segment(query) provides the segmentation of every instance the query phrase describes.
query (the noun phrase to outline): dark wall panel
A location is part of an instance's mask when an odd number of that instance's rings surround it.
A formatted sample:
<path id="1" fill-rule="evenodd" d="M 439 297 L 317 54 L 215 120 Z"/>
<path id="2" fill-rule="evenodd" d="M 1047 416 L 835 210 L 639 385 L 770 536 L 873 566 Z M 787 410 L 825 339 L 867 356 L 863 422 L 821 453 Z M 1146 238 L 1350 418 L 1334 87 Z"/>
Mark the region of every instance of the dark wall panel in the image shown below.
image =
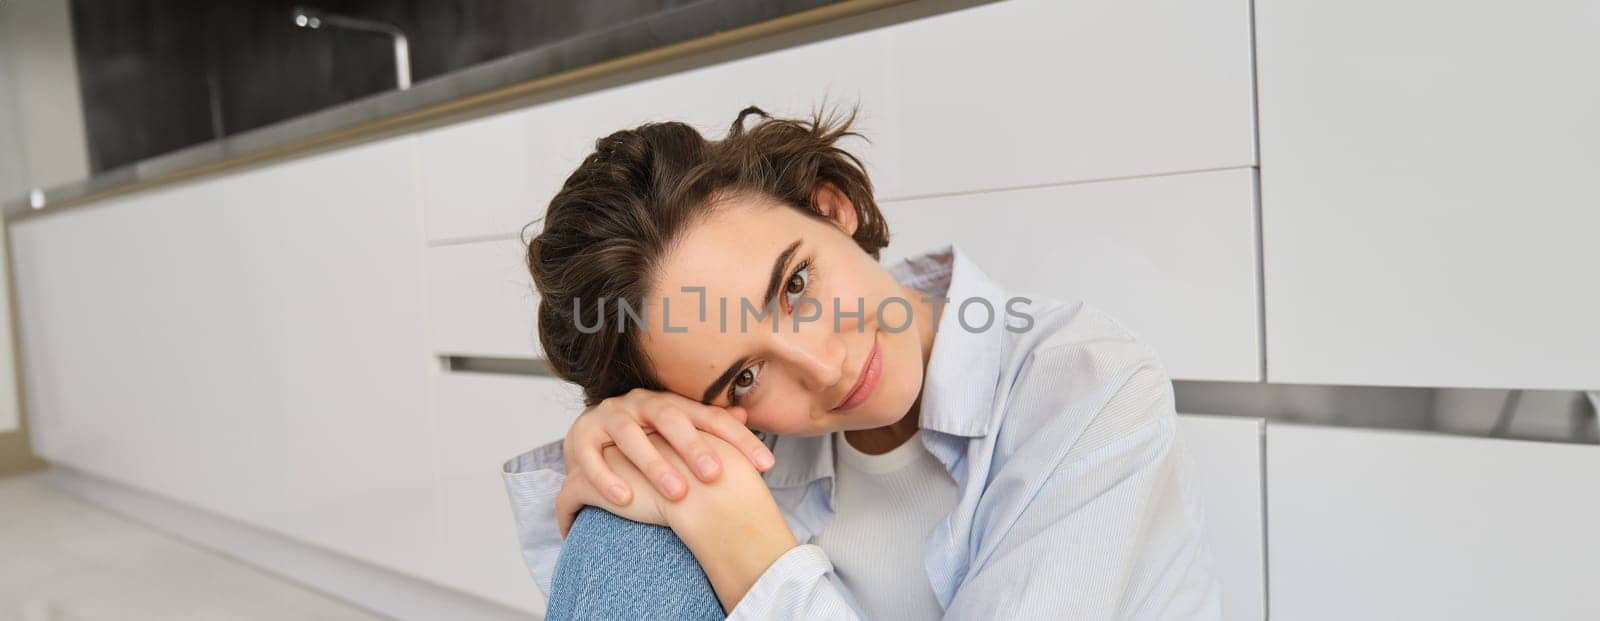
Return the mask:
<path id="1" fill-rule="evenodd" d="M 193 27 L 190 14 L 204 2 L 105 2 L 76 0 L 71 7 L 77 60 L 91 168 L 96 172 L 212 138 L 207 86 L 205 81 L 204 32 Z"/>
<path id="2" fill-rule="evenodd" d="M 640 24 L 640 20 L 671 13 L 712 15 L 713 29 L 738 26 L 776 11 L 781 14 L 821 4 L 829 0 L 750 0 L 731 4 L 708 0 L 251 0 L 71 0 L 92 168 L 96 173 L 215 138 L 260 127 L 345 102 L 395 88 L 392 44 L 387 36 L 334 28 L 308 29 L 295 26 L 292 16 L 295 6 L 389 23 L 403 29 L 410 41 L 413 82 L 547 44 Z M 651 32 L 650 40 L 675 38 L 668 33 Z"/>

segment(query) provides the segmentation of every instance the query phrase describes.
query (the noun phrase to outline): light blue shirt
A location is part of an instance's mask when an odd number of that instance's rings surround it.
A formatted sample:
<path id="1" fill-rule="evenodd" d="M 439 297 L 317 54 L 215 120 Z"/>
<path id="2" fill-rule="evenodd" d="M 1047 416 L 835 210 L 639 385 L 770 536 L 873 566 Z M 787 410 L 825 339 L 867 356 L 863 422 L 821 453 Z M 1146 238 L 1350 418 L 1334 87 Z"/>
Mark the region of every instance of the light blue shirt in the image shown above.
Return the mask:
<path id="1" fill-rule="evenodd" d="M 1155 352 L 1112 319 L 1088 304 L 1035 299 L 1006 306 L 1011 297 L 953 244 L 890 267 L 899 282 L 952 302 L 943 307 L 924 380 L 919 437 L 958 484 L 957 506 L 929 535 L 925 549 L 925 574 L 948 618 L 1220 619 L 1221 599 L 1189 457 L 1177 433 L 1171 382 Z M 731 612 L 729 619 L 831 619 L 861 617 L 823 550 L 811 542 L 833 515 L 833 434 L 807 437 L 763 435 L 777 460 L 764 477 L 800 545 L 776 559 Z M 565 473 L 559 441 L 509 459 L 503 469 L 525 560 L 546 594 L 561 544 L 553 504 Z M 981 303 L 960 304 L 975 297 L 989 301 L 993 322 Z"/>

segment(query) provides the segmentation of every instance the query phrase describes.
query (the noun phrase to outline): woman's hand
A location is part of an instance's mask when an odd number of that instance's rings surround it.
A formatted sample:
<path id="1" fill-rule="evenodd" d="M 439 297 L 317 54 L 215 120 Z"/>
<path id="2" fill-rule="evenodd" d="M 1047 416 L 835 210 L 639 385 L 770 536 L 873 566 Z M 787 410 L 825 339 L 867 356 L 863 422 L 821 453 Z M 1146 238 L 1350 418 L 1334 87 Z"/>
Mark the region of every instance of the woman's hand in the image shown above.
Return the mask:
<path id="1" fill-rule="evenodd" d="M 645 476 L 615 445 L 602 449 L 602 459 L 615 476 L 640 491 L 628 505 L 618 505 L 598 493 L 581 471 L 569 471 L 556 500 L 558 522 L 562 536 L 566 536 L 579 511 L 585 506 L 594 506 L 634 521 L 673 527 L 674 520 L 682 524 L 690 514 L 697 519 L 709 519 L 718 514 L 735 515 L 746 513 L 742 506 L 745 501 L 767 496 L 766 503 L 772 502 L 759 472 L 745 462 L 737 448 L 719 438 L 697 431 L 698 440 L 705 443 L 713 454 L 730 464 L 727 471 L 714 483 L 689 481 L 690 492 L 681 500 L 672 501 L 659 494 L 646 480 Z M 663 454 L 670 467 L 684 468 L 684 461 L 661 434 L 649 433 L 646 441 Z"/>
<path id="2" fill-rule="evenodd" d="M 640 489 L 638 495 L 628 506 L 619 506 L 601 497 L 581 474 L 570 470 L 556 501 L 561 536 L 566 537 L 577 514 L 584 506 L 594 506 L 634 521 L 671 527 L 700 563 L 725 610 L 731 611 L 772 563 L 798 543 L 758 470 L 745 463 L 740 450 L 716 436 L 695 432 L 729 467 L 715 482 L 689 481 L 688 492 L 682 500 L 672 501 L 660 496 L 645 480 L 645 476 L 613 445 L 602 450 L 602 458 L 622 480 Z M 646 440 L 664 454 L 672 467 L 683 467 L 682 460 L 666 439 L 652 432 Z"/>
<path id="3" fill-rule="evenodd" d="M 717 451 L 712 450 L 701 434 L 706 433 L 719 438 L 738 449 L 759 472 L 772 468 L 775 459 L 767 448 L 745 425 L 746 415 L 741 407 L 724 408 L 705 405 L 670 392 L 637 389 L 603 401 L 579 416 L 563 440 L 563 454 L 569 482 L 581 476 L 592 490 L 574 490 L 574 494 L 593 499 L 592 491 L 599 491 L 612 506 L 625 507 L 631 503 L 635 486 L 643 484 L 669 500 L 682 499 L 689 485 L 680 469 L 689 463 L 700 481 L 709 483 L 717 479 L 725 465 Z M 625 481 L 601 454 L 608 446 L 615 447 L 649 481 Z M 652 431 L 664 438 L 679 458 L 675 465 L 667 460 L 663 451 L 646 438 Z"/>
<path id="4" fill-rule="evenodd" d="M 579 465 L 576 470 L 569 469 L 556 499 L 556 510 L 561 537 L 566 537 L 580 510 L 586 506 L 594 506 L 633 521 L 667 526 L 667 500 L 654 490 L 645 477 L 621 452 L 616 446 L 608 446 L 602 450 L 602 458 L 614 475 L 627 484 L 638 487 L 641 492 L 626 505 L 616 504 L 597 492 Z M 651 433 L 648 440 L 659 450 L 666 450 L 677 467 L 681 462 L 662 436 Z"/>

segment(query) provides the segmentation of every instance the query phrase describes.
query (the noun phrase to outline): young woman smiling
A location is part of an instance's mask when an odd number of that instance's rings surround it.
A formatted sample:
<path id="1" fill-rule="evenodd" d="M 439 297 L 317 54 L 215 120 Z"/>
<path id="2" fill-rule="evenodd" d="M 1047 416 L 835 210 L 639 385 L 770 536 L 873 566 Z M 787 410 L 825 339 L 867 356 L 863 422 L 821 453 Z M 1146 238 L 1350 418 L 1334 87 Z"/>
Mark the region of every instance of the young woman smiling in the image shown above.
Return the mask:
<path id="1" fill-rule="evenodd" d="M 1218 618 L 1220 599 L 1186 452 L 1177 436 L 1170 381 L 1153 350 L 1087 304 L 1012 297 L 953 244 L 885 268 L 877 258 L 890 239 L 863 165 L 835 144 L 849 133 L 849 119 L 776 120 L 753 108 L 740 112 L 726 139 L 710 142 L 684 123 L 653 123 L 602 138 L 550 203 L 539 234 L 528 243 L 527 263 L 538 290 L 540 341 L 555 374 L 582 387 L 587 407 L 564 439 L 514 457 L 504 467 L 525 559 L 549 600 L 547 618 L 1171 618 Z"/>

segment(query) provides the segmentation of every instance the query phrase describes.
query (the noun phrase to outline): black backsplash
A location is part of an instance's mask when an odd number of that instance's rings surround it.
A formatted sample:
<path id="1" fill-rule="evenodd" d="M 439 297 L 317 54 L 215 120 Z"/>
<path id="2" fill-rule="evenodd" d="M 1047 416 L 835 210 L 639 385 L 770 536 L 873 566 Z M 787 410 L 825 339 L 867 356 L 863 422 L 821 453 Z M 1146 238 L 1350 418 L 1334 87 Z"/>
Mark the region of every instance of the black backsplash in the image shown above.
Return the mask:
<path id="1" fill-rule="evenodd" d="M 177 149 L 251 129 L 394 88 L 393 46 L 386 36 L 336 29 L 306 29 L 295 26 L 292 17 L 296 6 L 390 23 L 403 29 L 409 40 L 414 82 L 514 53 L 697 3 L 693 0 L 286 0 L 72 0 L 73 28 L 92 171 L 98 173 Z M 786 9 L 826 3 L 815 0 L 767 0 Z"/>

